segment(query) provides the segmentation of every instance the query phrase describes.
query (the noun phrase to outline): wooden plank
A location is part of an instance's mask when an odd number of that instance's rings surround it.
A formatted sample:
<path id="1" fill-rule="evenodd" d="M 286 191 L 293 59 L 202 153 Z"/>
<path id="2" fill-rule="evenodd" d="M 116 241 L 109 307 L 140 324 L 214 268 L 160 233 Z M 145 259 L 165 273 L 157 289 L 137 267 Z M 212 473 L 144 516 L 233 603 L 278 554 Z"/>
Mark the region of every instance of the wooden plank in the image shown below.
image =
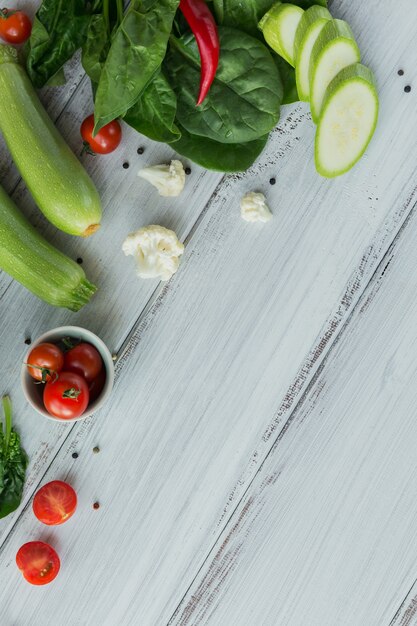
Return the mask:
<path id="1" fill-rule="evenodd" d="M 80 494 L 78 518 L 47 535 L 58 547 L 65 565 L 51 595 L 43 595 L 42 615 L 51 615 L 61 624 L 91 622 L 165 624 L 272 445 L 271 435 L 285 422 L 294 403 L 315 370 L 409 210 L 416 167 L 415 148 L 408 140 L 417 120 L 417 112 L 410 97 L 404 94 L 395 69 L 407 52 L 410 67 L 416 67 L 412 24 L 405 19 L 407 2 L 403 0 L 386 15 L 365 7 L 347 8 L 347 17 L 371 24 L 381 37 L 365 53 L 375 67 L 381 57 L 391 72 L 379 74 L 384 104 L 379 132 L 363 162 L 345 178 L 330 182 L 319 179 L 305 154 L 312 153 L 313 127 L 301 105 L 283 121 L 256 167 L 245 176 L 230 176 L 216 194 L 189 243 L 182 269 L 143 318 L 119 365 L 119 378 L 112 402 L 99 416 L 75 428 L 59 453 L 45 479 L 70 477 Z M 12 623 L 37 619 L 40 597 L 13 576 L 15 548 L 26 540 L 44 535 L 27 508 L 3 547 L 2 560 L 11 575 L 0 596 L 5 618 Z M 33 460 L 25 498 L 26 502 L 65 436 L 33 415 L 25 418 L 17 397 L 19 425 Z M 276 218 L 263 228 L 240 223 L 238 201 L 242 192 L 255 187 L 266 191 Z M 117 318 L 113 296 L 108 298 L 78 322 L 102 329 L 110 343 Z M 17 320 L 9 312 L 0 345 L 15 327 L 29 329 L 23 323 L 26 318 L 40 329 L 54 325 L 50 308 Z M 113 191 L 106 187 L 106 205 L 119 196 L 116 167 L 110 161 L 107 173 L 95 174 L 109 185 L 108 172 L 112 170 Z M 20 348 L 7 337 L 11 363 L 20 361 Z M 109 236 L 101 242 L 100 253 L 116 259 Z M 173 208 L 160 204 L 153 215 L 173 217 Z M 90 510 L 92 499 L 101 498 L 100 511 Z M 91 250 L 91 270 L 100 273 L 93 259 L 102 259 Z M 69 610 L 67 588 L 78 603 Z M 96 442 L 102 447 L 102 455 L 89 454 Z M 114 545 L 120 549 L 121 561 L 114 563 Z M 76 448 L 82 453 L 75 462 L 69 454 Z M 274 174 L 279 184 L 268 188 L 268 180 Z M 130 200 L 129 221 L 134 219 L 133 196 Z M 3 378 L 12 382 L 19 366 Z M 4 522 L 6 535 L 14 520 Z M 112 269 L 125 276 L 125 259 L 121 269 Z M 196 205 L 197 192 L 189 199 Z M 133 300 L 128 284 L 128 303 Z"/>
<path id="2" fill-rule="evenodd" d="M 384 105 L 380 131 L 361 165 L 344 179 L 328 182 L 318 178 L 305 154 L 312 149 L 313 129 L 300 105 L 280 127 L 258 165 L 245 176 L 229 177 L 216 194 L 188 246 L 182 268 L 141 322 L 120 362 L 113 402 L 94 419 L 74 428 L 43 480 L 67 477 L 77 488 L 81 502 L 77 517 L 61 528 L 43 533 L 28 507 L 3 546 L 2 561 L 10 574 L 0 595 L 5 618 L 11 623 L 32 621 L 41 609 L 61 624 L 85 623 L 164 624 L 193 579 L 222 528 L 258 470 L 297 398 L 363 289 L 410 208 L 417 149 L 407 139 L 416 122 L 417 112 L 411 100 L 398 95 L 399 87 L 394 71 L 381 82 Z M 64 568 L 51 593 L 40 596 L 14 574 L 14 553 L 25 540 L 47 536 L 60 550 Z M 269 224 L 260 228 L 240 222 L 238 199 L 244 191 L 256 187 L 266 191 L 276 218 Z M 379 22 L 376 12 L 374 28 L 380 28 L 381 43 L 388 56 L 387 65 L 396 69 L 399 55 L 409 48 L 414 35 L 412 25 L 401 21 L 403 49 L 390 48 L 394 20 L 405 13 L 394 8 L 387 21 Z M 277 175 L 278 185 L 266 187 L 271 174 Z M 102 507 L 94 512 L 90 505 L 97 498 Z M 90 452 L 97 443 L 103 451 L 97 456 Z M 33 417 L 32 433 L 42 423 Z M 81 454 L 77 460 L 70 458 L 74 448 Z M 32 471 L 33 486 L 41 473 Z M 33 450 L 42 439 L 35 434 Z M 75 607 L 67 593 L 78 599 Z"/>
<path id="3" fill-rule="evenodd" d="M 390 626 L 415 626 L 417 623 L 417 581 L 415 581 L 413 585 L 401 604 L 394 618 L 390 624 Z"/>
<path id="4" fill-rule="evenodd" d="M 66 235 L 49 224 L 37 208 L 21 181 L 12 196 L 28 218 L 54 245 L 74 259 L 81 258 L 87 275 L 100 288 L 93 301 L 77 314 L 61 309 L 55 309 L 43 303 L 4 273 L 0 272 L 0 345 L 7 358 L 0 367 L 4 391 L 13 391 L 19 378 L 20 364 L 27 349 L 24 340 L 28 337 L 35 338 L 50 328 L 70 324 L 88 327 L 102 337 L 112 351 L 118 350 L 158 285 L 158 281 L 144 281 L 136 277 L 132 258 L 127 259 L 121 251 L 122 242 L 128 233 L 148 223 L 158 223 L 175 230 L 180 238 L 184 239 L 193 227 L 222 177 L 220 173 L 206 171 L 191 163 L 192 173 L 187 177 L 185 190 L 179 198 L 162 198 L 151 185 L 137 177 L 137 171 L 146 165 L 167 162 L 176 154 L 168 146 L 150 142 L 124 124 L 123 145 L 113 154 L 100 158 L 85 156 L 83 162 L 99 189 L 104 209 L 102 226 L 99 232 L 87 240 Z M 31 461 L 27 485 L 28 495 L 43 473 L 68 433 L 68 427 L 58 428 L 46 421 L 40 422 L 19 394 L 15 394 L 16 426 L 26 423 L 28 411 L 31 418 L 30 427 L 37 437 L 29 436 L 26 445 Z M 59 115 L 57 126 L 75 153 L 79 153 L 81 145 L 79 127 L 82 120 L 91 110 L 91 95 L 88 83 L 84 80 Z M 0 537 L 9 528 L 12 518 L 0 522 Z M 139 156 L 136 150 L 144 146 L 145 152 Z M 129 168 L 124 170 L 123 163 L 129 163 Z M 182 159 L 187 166 L 189 161 Z"/>
<path id="5" fill-rule="evenodd" d="M 417 485 L 415 442 L 417 436 L 416 407 L 417 372 L 416 367 L 417 334 L 416 323 L 417 256 L 415 242 L 417 216 L 415 210 L 412 219 L 379 270 L 338 344 L 293 419 L 284 436 L 279 438 L 187 595 L 172 624 L 184 626 L 191 624 L 281 624 L 321 626 L 360 624 L 380 626 L 389 624 L 416 577 L 417 549 L 415 541 L 417 510 L 414 495 Z M 415 587 L 394 623 L 403 626 L 415 623 Z"/>

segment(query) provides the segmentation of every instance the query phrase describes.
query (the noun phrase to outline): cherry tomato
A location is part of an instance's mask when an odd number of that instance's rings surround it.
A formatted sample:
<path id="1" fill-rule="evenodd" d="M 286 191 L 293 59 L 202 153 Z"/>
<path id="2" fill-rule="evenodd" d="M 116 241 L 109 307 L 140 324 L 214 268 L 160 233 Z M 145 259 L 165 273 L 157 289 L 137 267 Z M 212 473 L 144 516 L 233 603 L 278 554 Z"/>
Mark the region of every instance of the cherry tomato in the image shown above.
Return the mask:
<path id="1" fill-rule="evenodd" d="M 39 541 L 31 541 L 21 546 L 16 555 L 16 564 L 21 571 L 25 579 L 30 583 L 34 585 L 42 585 L 47 584 L 53 580 L 58 574 L 60 567 L 60 560 L 55 550 L 49 544 Z"/>
<path id="2" fill-rule="evenodd" d="M 61 349 L 54 344 L 45 342 L 47 343 L 42 343 L 33 348 L 28 357 L 27 365 L 28 373 L 36 380 L 44 382 L 50 381 L 53 378 L 62 370 L 64 363 L 64 355 Z"/>
<path id="3" fill-rule="evenodd" d="M 87 382 L 89 384 L 96 379 L 103 368 L 103 362 L 100 354 L 94 346 L 88 343 L 82 342 L 65 352 L 64 357 L 64 367 L 65 371 L 73 372 L 83 377 Z"/>
<path id="4" fill-rule="evenodd" d="M 90 404 L 97 399 L 103 390 L 106 379 L 106 372 L 103 366 L 98 376 L 89 384 Z"/>
<path id="5" fill-rule="evenodd" d="M 122 135 L 122 130 L 118 121 L 114 120 L 102 127 L 95 136 L 93 136 L 94 122 L 94 115 L 92 114 L 86 118 L 82 123 L 80 131 L 83 139 L 85 147 L 89 148 L 93 153 L 106 154 L 113 152 L 117 148 L 120 143 Z"/>
<path id="6" fill-rule="evenodd" d="M 43 398 L 46 410 L 53 416 L 63 419 L 73 419 L 82 415 L 85 411 L 89 402 L 89 393 L 88 386 L 84 378 L 75 373 L 71 372 L 62 371 L 57 378 L 46 383 Z"/>
<path id="7" fill-rule="evenodd" d="M 56 525 L 61 524 L 68 520 L 76 510 L 77 502 L 77 496 L 75 491 L 68 483 L 57 480 L 45 484 L 36 494 L 33 501 L 33 510 L 35 515 L 40 522 L 49 525 Z"/>
<path id="8" fill-rule="evenodd" d="M 29 37 L 31 33 L 32 24 L 28 16 L 23 11 L 16 11 L 14 12 L 3 9 L 0 13 L 0 38 L 9 43 L 16 44 L 24 43 Z"/>

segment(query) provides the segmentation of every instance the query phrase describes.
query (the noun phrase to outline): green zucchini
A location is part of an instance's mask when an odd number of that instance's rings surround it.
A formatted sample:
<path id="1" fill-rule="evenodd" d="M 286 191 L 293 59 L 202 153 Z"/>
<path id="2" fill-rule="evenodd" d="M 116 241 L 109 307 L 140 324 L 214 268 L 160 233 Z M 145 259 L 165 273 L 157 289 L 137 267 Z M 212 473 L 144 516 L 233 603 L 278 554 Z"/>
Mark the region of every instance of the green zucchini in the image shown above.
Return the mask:
<path id="1" fill-rule="evenodd" d="M 16 51 L 9 46 L 2 45 L 0 51 L 0 128 L 12 157 L 35 201 L 47 219 L 59 229 L 71 235 L 88 236 L 92 234 L 99 228 L 102 210 L 99 195 L 91 179 L 59 133 L 44 109 L 25 71 L 18 63 Z"/>
<path id="2" fill-rule="evenodd" d="M 54 306 L 65 307 L 73 311 L 77 311 L 88 302 L 96 290 L 95 286 L 88 281 L 82 268 L 75 262 L 56 249 L 43 238 L 28 222 L 0 185 L 0 268 L 44 301 Z"/>
<path id="3" fill-rule="evenodd" d="M 297 89 L 300 100 L 308 102 L 310 98 L 309 73 L 309 67 L 312 50 L 319 35 L 328 20 L 332 19 L 330 12 L 323 6 L 314 5 L 305 11 L 297 28 L 294 47 L 295 45 L 296 60 L 295 64 L 296 72 L 296 81 Z"/>
<path id="4" fill-rule="evenodd" d="M 330 82 L 343 68 L 360 61 L 360 52 L 350 27 L 344 20 L 334 19 L 326 22 L 314 44 L 311 54 L 309 68 L 310 96 L 310 105 L 313 122 L 318 123 L 326 90 Z"/>
<path id="5" fill-rule="evenodd" d="M 376 128 L 379 107 L 375 79 L 371 70 L 362 64 L 357 63 L 342 69 L 330 83 L 325 93 L 323 106 L 317 129 L 315 144 L 315 155 L 316 169 L 321 175 L 329 178 L 338 176 L 350 170 L 362 156 L 368 145 Z"/>
<path id="6" fill-rule="evenodd" d="M 277 2 L 262 18 L 258 26 L 261 30 L 266 41 L 272 49 L 294 67 L 295 63 L 295 49 L 294 47 L 296 30 L 305 11 L 299 7 L 291 4 L 284 4 Z"/>

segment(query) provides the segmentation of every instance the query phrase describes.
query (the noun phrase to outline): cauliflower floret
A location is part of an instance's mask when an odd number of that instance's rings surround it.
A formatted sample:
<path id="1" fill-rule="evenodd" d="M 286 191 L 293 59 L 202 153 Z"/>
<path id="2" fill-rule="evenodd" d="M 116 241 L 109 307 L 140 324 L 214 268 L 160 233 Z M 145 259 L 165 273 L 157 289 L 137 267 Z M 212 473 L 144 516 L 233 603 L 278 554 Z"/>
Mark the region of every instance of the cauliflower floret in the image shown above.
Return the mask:
<path id="1" fill-rule="evenodd" d="M 173 231 L 158 225 L 150 225 L 139 229 L 135 232 L 130 234 L 125 240 L 122 247 L 123 251 L 126 256 L 131 255 L 135 258 L 137 275 L 142 278 L 159 278 L 163 281 L 169 280 L 179 267 L 179 257 L 184 253 L 184 245 L 178 240 L 177 235 Z"/>
<path id="2" fill-rule="evenodd" d="M 272 218 L 272 214 L 266 203 L 266 199 L 263 193 L 249 192 L 242 197 L 240 202 L 241 212 L 241 216 L 245 221 L 252 222 L 267 222 Z"/>
<path id="3" fill-rule="evenodd" d="M 172 160 L 170 164 L 164 164 L 152 166 L 143 169 L 138 172 L 138 176 L 146 180 L 155 186 L 161 196 L 169 197 L 178 196 L 183 190 L 185 183 L 185 173 L 184 168 L 181 162 L 177 160 Z"/>

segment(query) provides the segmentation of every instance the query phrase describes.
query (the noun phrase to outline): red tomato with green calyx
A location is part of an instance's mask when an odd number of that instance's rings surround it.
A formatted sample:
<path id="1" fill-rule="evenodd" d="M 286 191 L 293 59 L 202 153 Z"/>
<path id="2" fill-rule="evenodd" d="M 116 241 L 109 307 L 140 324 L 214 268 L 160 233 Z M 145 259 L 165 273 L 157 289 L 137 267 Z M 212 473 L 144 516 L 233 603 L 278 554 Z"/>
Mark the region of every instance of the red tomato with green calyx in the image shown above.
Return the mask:
<path id="1" fill-rule="evenodd" d="M 95 154 L 108 154 L 114 151 L 119 146 L 122 136 L 122 131 L 120 123 L 116 120 L 114 120 L 104 126 L 93 137 L 94 121 L 94 115 L 92 114 L 85 119 L 82 123 L 80 130 L 84 143 L 84 149 L 88 152 Z"/>
<path id="2" fill-rule="evenodd" d="M 67 420 L 73 419 L 81 416 L 85 411 L 89 402 L 89 392 L 87 383 L 83 377 L 72 372 L 62 371 L 55 380 L 51 380 L 45 385 L 43 398 L 45 407 L 48 412 L 55 417 Z"/>
<path id="3" fill-rule="evenodd" d="M 20 44 L 25 42 L 30 36 L 32 28 L 32 24 L 27 14 L 21 11 L 10 11 L 6 9 L 0 10 L 0 38 L 7 42 L 13 44 Z"/>
<path id="4" fill-rule="evenodd" d="M 54 344 L 46 342 L 34 347 L 29 354 L 27 362 L 27 370 L 31 377 L 40 382 L 47 382 L 57 377 L 57 374 L 62 370 L 64 363 L 64 354 L 60 348 Z"/>
<path id="5" fill-rule="evenodd" d="M 92 345 L 88 343 L 82 342 L 68 350 L 64 355 L 64 367 L 65 371 L 73 372 L 83 377 L 87 382 L 89 384 L 98 377 L 103 368 L 103 362 L 99 351 Z"/>
<path id="6" fill-rule="evenodd" d="M 58 525 L 67 521 L 75 512 L 77 505 L 77 496 L 75 491 L 68 483 L 57 480 L 48 483 L 41 487 L 34 497 L 33 504 L 33 510 L 36 517 L 40 522 L 49 525 Z"/>
<path id="7" fill-rule="evenodd" d="M 50 545 L 40 541 L 32 541 L 21 546 L 16 555 L 16 563 L 26 580 L 33 585 L 44 585 L 50 583 L 58 574 L 60 567 L 60 560 L 57 553 Z"/>

